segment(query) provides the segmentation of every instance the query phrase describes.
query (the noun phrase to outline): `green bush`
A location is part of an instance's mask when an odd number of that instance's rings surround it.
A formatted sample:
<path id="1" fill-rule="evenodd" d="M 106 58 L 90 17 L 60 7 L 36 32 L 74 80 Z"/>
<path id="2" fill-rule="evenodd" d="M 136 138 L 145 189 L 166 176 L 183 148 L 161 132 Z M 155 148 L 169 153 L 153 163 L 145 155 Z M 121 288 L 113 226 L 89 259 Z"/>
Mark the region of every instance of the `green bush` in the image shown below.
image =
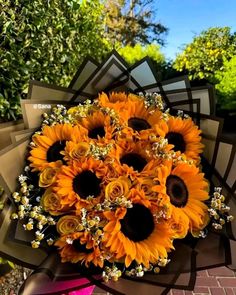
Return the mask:
<path id="1" fill-rule="evenodd" d="M 164 55 L 160 52 L 160 45 L 154 44 L 143 46 L 140 44 L 136 44 L 136 45 L 132 47 L 133 46 L 128 45 L 118 50 L 119 54 L 131 65 L 138 61 L 147 56 L 151 58 L 156 64 L 164 64 L 165 60 L 165 59 Z"/>
<path id="2" fill-rule="evenodd" d="M 67 0 L 55 0 L 51 1 L 39 0 L 0 0 L 0 116 L 6 118 L 19 115 L 18 103 L 24 92 L 26 92 L 29 80 L 34 79 L 56 84 L 67 86 L 69 82 L 79 65 L 86 55 L 90 55 L 99 60 L 110 50 L 109 45 L 103 37 L 104 28 L 103 9 L 103 4 L 98 0 L 89 1 Z"/>
<path id="3" fill-rule="evenodd" d="M 5 92 L 5 98 L 0 92 L 0 122 L 6 120 L 11 120 L 11 119 L 15 120 L 21 116 L 21 110 L 19 105 L 17 101 L 12 101 L 10 103 L 7 99 L 8 95 L 6 91 Z"/>
<path id="4" fill-rule="evenodd" d="M 224 66 L 223 64 L 224 60 L 229 60 L 232 56 L 236 54 L 236 35 L 230 33 L 230 27 L 217 27 L 215 28 L 211 28 L 206 31 L 203 31 L 200 35 L 195 37 L 192 43 L 188 44 L 184 49 L 182 53 L 179 54 L 174 62 L 174 68 L 180 71 L 187 70 L 189 74 L 190 79 L 206 79 L 214 84 L 216 82 L 215 77 L 215 72 L 219 70 L 223 70 Z"/>
<path id="5" fill-rule="evenodd" d="M 222 109 L 236 110 L 236 55 L 229 61 L 225 60 L 224 65 L 224 71 L 217 71 L 216 74 L 216 78 L 217 78 L 219 82 L 216 86 L 218 98 L 218 102 Z"/>

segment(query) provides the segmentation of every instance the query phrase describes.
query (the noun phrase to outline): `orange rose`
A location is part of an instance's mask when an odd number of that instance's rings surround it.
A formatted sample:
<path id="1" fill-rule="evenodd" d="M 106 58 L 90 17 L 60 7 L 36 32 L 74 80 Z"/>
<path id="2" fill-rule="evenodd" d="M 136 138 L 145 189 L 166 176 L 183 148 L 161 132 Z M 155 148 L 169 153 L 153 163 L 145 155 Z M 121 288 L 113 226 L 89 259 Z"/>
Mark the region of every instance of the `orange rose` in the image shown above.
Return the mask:
<path id="1" fill-rule="evenodd" d="M 109 200 L 114 200 L 121 197 L 126 196 L 129 191 L 130 183 L 129 179 L 121 176 L 116 180 L 112 181 L 109 183 L 107 185 L 105 189 L 105 197 Z"/>
<path id="2" fill-rule="evenodd" d="M 72 215 L 66 215 L 62 217 L 61 217 L 57 223 L 57 226 L 56 226 L 58 233 L 60 233 L 62 235 L 74 233 L 83 229 L 83 227 L 81 224 L 80 219 L 78 216 Z"/>
<path id="3" fill-rule="evenodd" d="M 175 209 L 172 211 L 172 215 L 171 217 L 168 221 L 169 224 L 174 233 L 173 238 L 180 239 L 184 238 L 187 234 L 189 229 L 189 220 L 187 216 L 182 214 L 178 214 Z M 181 208 L 178 209 L 181 210 Z"/>
<path id="4" fill-rule="evenodd" d="M 48 212 L 52 215 L 60 215 L 64 213 L 62 212 L 68 210 L 68 206 L 61 204 L 61 197 L 57 195 L 57 194 L 53 192 L 52 188 L 48 188 L 43 195 L 41 200 L 41 204 L 44 210 Z"/>
<path id="5" fill-rule="evenodd" d="M 54 183 L 56 179 L 56 175 L 58 170 L 59 169 L 51 167 L 47 167 L 40 173 L 39 182 L 39 186 L 42 187 L 48 187 Z"/>
<path id="6" fill-rule="evenodd" d="M 149 197 L 155 196 L 155 192 L 152 189 L 152 188 L 154 185 L 153 181 L 152 179 L 148 177 L 145 177 L 140 179 L 140 183 L 138 184 L 138 188 L 144 191 L 145 195 Z"/>
<path id="7" fill-rule="evenodd" d="M 67 142 L 65 150 L 66 151 L 62 153 L 65 155 L 65 160 L 71 159 L 75 159 L 73 160 L 80 159 L 83 157 L 86 157 L 88 154 L 90 149 L 90 145 L 88 143 L 84 142 L 75 143 L 73 142 Z"/>

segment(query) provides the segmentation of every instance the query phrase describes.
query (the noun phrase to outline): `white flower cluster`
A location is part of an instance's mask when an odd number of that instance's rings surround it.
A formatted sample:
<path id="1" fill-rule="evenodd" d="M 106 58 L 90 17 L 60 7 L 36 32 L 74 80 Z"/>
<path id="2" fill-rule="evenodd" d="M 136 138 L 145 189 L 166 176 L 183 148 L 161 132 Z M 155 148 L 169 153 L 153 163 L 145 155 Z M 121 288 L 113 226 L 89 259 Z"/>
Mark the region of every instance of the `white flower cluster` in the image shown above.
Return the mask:
<path id="1" fill-rule="evenodd" d="M 42 116 L 43 118 L 42 126 L 47 125 L 53 126 L 54 125 L 60 123 L 60 124 L 67 123 L 72 123 L 72 117 L 71 115 L 67 113 L 67 110 L 65 106 L 61 105 L 57 105 L 56 107 L 53 107 L 52 112 L 49 114 L 45 113 L 44 112 Z"/>
<path id="2" fill-rule="evenodd" d="M 213 221 L 212 224 L 213 228 L 217 230 L 221 230 L 226 222 L 231 222 L 234 218 L 233 216 L 228 214 L 230 210 L 230 207 L 225 204 L 225 198 L 223 194 L 221 194 L 222 190 L 222 188 L 220 187 L 215 187 L 215 190 L 213 194 L 213 198 L 211 200 L 210 209 L 208 209 L 209 214 Z"/>

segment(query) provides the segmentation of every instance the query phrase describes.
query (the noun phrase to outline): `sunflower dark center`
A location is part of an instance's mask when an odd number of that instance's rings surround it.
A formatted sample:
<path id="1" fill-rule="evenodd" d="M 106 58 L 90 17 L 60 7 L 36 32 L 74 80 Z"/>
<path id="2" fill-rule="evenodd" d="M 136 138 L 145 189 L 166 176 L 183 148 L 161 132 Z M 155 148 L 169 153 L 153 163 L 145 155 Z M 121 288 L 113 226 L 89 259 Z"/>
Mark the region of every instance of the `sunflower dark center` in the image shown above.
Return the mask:
<path id="1" fill-rule="evenodd" d="M 167 190 L 167 194 L 169 195 L 171 203 L 175 206 L 178 207 L 183 207 L 187 204 L 188 198 L 188 191 L 186 186 L 183 180 L 177 176 L 175 175 L 169 175 L 167 178 L 166 184 Z"/>
<path id="2" fill-rule="evenodd" d="M 146 166 L 147 162 L 142 156 L 136 153 L 129 153 L 124 155 L 120 158 L 120 160 L 121 164 L 125 164 L 129 166 L 129 167 L 133 167 L 133 169 L 139 171 L 137 172 L 141 172 L 145 166 Z"/>
<path id="3" fill-rule="evenodd" d="M 85 199 L 90 196 L 92 196 L 97 197 L 100 193 L 101 192 L 100 185 L 101 181 L 96 175 L 96 174 L 88 170 L 86 170 L 76 175 L 73 180 L 73 190 L 81 197 L 79 198 Z"/>
<path id="4" fill-rule="evenodd" d="M 72 246 L 73 244 L 73 247 L 76 251 L 88 254 L 92 252 L 94 250 L 90 249 L 87 249 L 85 244 L 81 244 L 79 239 L 75 239 L 77 240 L 74 240 Z"/>
<path id="5" fill-rule="evenodd" d="M 169 132 L 165 137 L 168 141 L 168 143 L 174 145 L 174 151 L 181 151 L 181 153 L 184 153 L 186 149 L 186 144 L 182 135 L 182 134 L 175 132 Z"/>
<path id="6" fill-rule="evenodd" d="M 128 126 L 132 128 L 134 130 L 140 132 L 138 131 L 149 129 L 151 128 L 150 124 L 145 120 L 140 118 L 135 117 L 128 119 Z"/>
<path id="7" fill-rule="evenodd" d="M 58 141 L 54 143 L 54 144 L 50 146 L 47 152 L 47 161 L 50 162 L 54 162 L 59 160 L 63 161 L 63 156 L 60 152 L 64 150 L 66 144 L 66 140 L 61 140 L 63 141 Z"/>
<path id="8" fill-rule="evenodd" d="M 140 204 L 134 204 L 132 208 L 127 209 L 127 212 L 123 219 L 120 221 L 121 225 L 121 231 L 126 237 L 135 242 L 137 242 L 142 241 L 146 239 L 150 236 L 154 229 L 154 223 L 153 216 L 149 209 L 144 206 Z"/>
<path id="9" fill-rule="evenodd" d="M 98 136 L 102 138 L 103 137 L 105 136 L 105 131 L 104 126 L 99 126 L 94 128 L 90 130 L 89 129 L 88 136 L 89 138 L 96 139 L 98 138 Z"/>

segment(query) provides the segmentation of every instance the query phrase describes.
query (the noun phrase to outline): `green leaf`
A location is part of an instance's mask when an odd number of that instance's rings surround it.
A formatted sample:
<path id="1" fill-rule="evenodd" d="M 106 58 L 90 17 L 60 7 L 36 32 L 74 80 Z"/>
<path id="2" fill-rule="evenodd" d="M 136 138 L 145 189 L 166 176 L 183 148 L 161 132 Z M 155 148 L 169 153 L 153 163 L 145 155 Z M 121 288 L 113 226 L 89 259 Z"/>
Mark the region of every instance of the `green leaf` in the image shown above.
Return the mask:
<path id="1" fill-rule="evenodd" d="M 0 39 L 5 41 L 1 43 L 0 52 L 0 90 L 5 100 L 0 102 L 0 116 L 6 119 L 17 119 L 20 115 L 19 103 L 21 96 L 25 91 L 30 79 L 35 79 L 64 86 L 68 86 L 68 84 L 80 64 L 88 54 L 92 54 L 95 59 L 99 60 L 107 54 L 111 48 L 109 40 L 104 41 L 104 6 L 99 0 L 89 1 L 69 0 L 43 1 L 45 0 L 25 1 L 6 1 L 0 2 L 0 21 L 2 29 L 0 32 Z M 7 99 L 9 105 L 5 104 Z"/>
<path id="2" fill-rule="evenodd" d="M 8 263 L 14 270 L 15 266 L 14 263 L 13 263 L 10 261 L 8 261 Z"/>
<path id="3" fill-rule="evenodd" d="M 192 79 L 206 79 L 210 82 L 214 83 L 215 79 L 215 75 L 216 71 L 220 70 L 224 70 L 223 64 L 224 60 L 229 61 L 236 53 L 236 35 L 231 33 L 229 27 L 214 27 L 200 33 L 200 35 L 194 37 L 192 42 L 186 45 L 182 52 L 177 56 L 173 64 L 174 68 L 179 71 L 183 69 L 187 71 L 191 76 Z"/>

